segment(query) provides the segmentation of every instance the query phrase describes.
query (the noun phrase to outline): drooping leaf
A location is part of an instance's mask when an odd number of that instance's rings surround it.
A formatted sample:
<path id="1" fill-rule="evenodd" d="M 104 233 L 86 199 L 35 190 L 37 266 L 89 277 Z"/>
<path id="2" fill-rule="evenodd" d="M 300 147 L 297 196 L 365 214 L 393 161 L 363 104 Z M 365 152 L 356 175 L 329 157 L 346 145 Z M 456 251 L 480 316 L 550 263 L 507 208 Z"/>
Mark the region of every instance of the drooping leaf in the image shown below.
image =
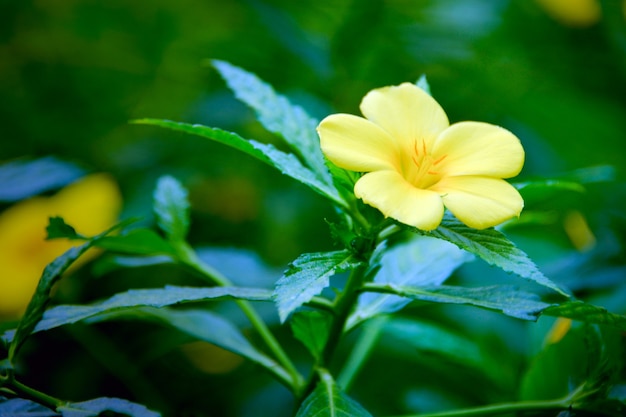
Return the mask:
<path id="1" fill-rule="evenodd" d="M 305 167 L 295 155 L 283 152 L 268 144 L 262 144 L 253 140 L 247 140 L 234 133 L 215 128 L 194 124 L 180 123 L 166 120 L 146 118 L 132 121 L 133 123 L 158 126 L 206 138 L 234 148 L 254 157 L 263 162 L 279 170 L 284 174 L 308 186 L 315 191 L 339 205 L 344 206 L 345 204 L 334 187 L 328 185 L 319 180 L 312 170 Z"/>
<path id="2" fill-rule="evenodd" d="M 319 359 L 327 340 L 330 327 L 330 315 L 317 311 L 304 311 L 295 314 L 290 321 L 291 328 L 295 338 L 302 342 L 315 359 Z"/>
<path id="3" fill-rule="evenodd" d="M 301 157 L 304 162 L 316 175 L 322 182 L 328 185 L 332 185 L 332 179 L 324 162 L 316 129 L 318 121 L 312 118 L 299 106 L 291 104 L 287 98 L 276 93 L 271 86 L 262 81 L 255 75 L 223 61 L 213 60 L 213 65 L 224 79 L 237 98 L 255 110 L 259 120 L 267 130 L 280 136 L 290 145 L 291 150 Z"/>
<path id="4" fill-rule="evenodd" d="M 71 403 L 58 407 L 57 411 L 61 413 L 63 417 L 96 417 L 107 411 L 121 414 L 125 416 L 134 417 L 160 417 L 160 413 L 150 410 L 145 406 L 122 399 L 116 398 L 102 397 L 82 402 Z"/>
<path id="5" fill-rule="evenodd" d="M 582 301 L 577 300 L 563 303 L 559 305 L 550 306 L 543 311 L 542 315 L 568 318 L 579 321 L 592 324 L 598 324 L 615 326 L 626 331 L 626 316 L 608 312 L 605 308 L 586 303 Z"/>
<path id="6" fill-rule="evenodd" d="M 304 401 L 297 412 L 296 417 L 371 417 L 371 414 L 365 410 L 362 406 L 343 392 L 336 384 L 328 372 L 321 371 L 320 374 L 320 380 L 315 389 Z"/>
<path id="7" fill-rule="evenodd" d="M 51 239 L 63 238 L 72 239 L 87 239 L 87 238 L 77 233 L 75 229 L 71 226 L 65 223 L 64 219 L 58 216 L 54 216 L 49 218 L 49 222 L 46 228 L 47 235 L 46 239 L 50 240 Z"/>
<path id="8" fill-rule="evenodd" d="M 386 284 L 416 286 L 432 286 L 439 285 L 447 279 L 459 266 L 474 258 L 466 252 L 447 242 L 429 237 L 417 236 L 405 242 L 398 244 L 384 252 L 381 262 L 381 266 L 374 279 L 376 284 Z M 360 296 L 357 307 L 348 321 L 348 328 L 352 327 L 362 321 L 379 314 L 395 312 L 399 310 L 410 302 L 408 298 L 399 297 L 390 293 L 384 294 L 365 293 Z"/>
<path id="9" fill-rule="evenodd" d="M 291 313 L 318 294 L 329 285 L 329 279 L 332 275 L 343 272 L 358 265 L 359 261 L 353 258 L 352 253 L 346 250 L 330 252 L 310 253 L 301 255 L 290 265 L 281 278 L 277 281 L 274 293 L 274 297 L 281 321 L 284 322 Z"/>
<path id="10" fill-rule="evenodd" d="M 496 266 L 507 272 L 514 273 L 521 277 L 553 290 L 566 297 L 570 297 L 567 293 L 543 274 L 529 257 L 503 234 L 495 229 L 476 230 L 466 226 L 458 220 L 450 216 L 446 216 L 440 226 L 428 235 L 448 241 L 465 250 L 476 255 L 491 265 Z"/>
<path id="11" fill-rule="evenodd" d="M 253 301 L 272 301 L 272 292 L 264 289 L 233 287 L 186 287 L 166 286 L 166 288 L 129 290 L 127 292 L 119 293 L 105 300 L 87 305 L 59 305 L 48 310 L 44 313 L 43 318 L 35 327 L 33 332 L 45 331 L 61 326 L 74 323 L 100 314 L 122 309 L 142 307 L 153 307 L 157 308 L 182 303 L 226 299 L 243 299 Z M 6 332 L 4 338 L 10 341 L 12 332 Z"/>
<path id="12" fill-rule="evenodd" d="M 164 232 L 170 241 L 177 242 L 184 241 L 189 229 L 189 214 L 190 208 L 187 191 L 178 180 L 170 176 L 163 176 L 158 180 L 154 195 L 154 201 L 153 206 L 159 228 Z"/>
<path id="13" fill-rule="evenodd" d="M 56 417 L 61 415 L 52 410 L 32 401 L 19 398 L 7 398 L 0 395 L 0 416 L 13 417 Z"/>
<path id="14" fill-rule="evenodd" d="M 174 250 L 171 245 L 155 232 L 148 229 L 135 229 L 124 234 L 116 236 L 108 236 L 96 241 L 95 246 L 105 249 L 110 251 L 136 255 L 146 255 L 173 254 Z"/>
<path id="15" fill-rule="evenodd" d="M 46 157 L 34 160 L 18 160 L 0 165 L 0 201 L 5 202 L 14 202 L 52 190 L 62 187 L 72 182 L 85 175 L 85 171 L 78 167 L 68 162 L 52 157 Z"/>
<path id="16" fill-rule="evenodd" d="M 506 315 L 525 320 L 536 320 L 539 315 L 551 305 L 541 301 L 537 295 L 522 291 L 513 286 L 492 286 L 471 288 L 448 286 L 421 287 L 401 286 L 392 284 L 380 285 L 366 285 L 364 290 L 381 292 L 398 295 L 412 300 L 439 303 L 472 305 L 478 307 L 501 312 Z"/>

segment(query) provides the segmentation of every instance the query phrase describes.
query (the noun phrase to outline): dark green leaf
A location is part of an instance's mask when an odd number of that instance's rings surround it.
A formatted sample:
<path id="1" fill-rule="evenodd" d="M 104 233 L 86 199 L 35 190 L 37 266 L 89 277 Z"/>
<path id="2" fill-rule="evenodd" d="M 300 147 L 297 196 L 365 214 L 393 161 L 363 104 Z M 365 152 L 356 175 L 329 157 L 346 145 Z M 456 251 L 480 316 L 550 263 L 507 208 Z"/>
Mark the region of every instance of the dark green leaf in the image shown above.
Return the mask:
<path id="1" fill-rule="evenodd" d="M 158 180 L 154 195 L 154 201 L 153 206 L 159 228 L 164 232 L 170 241 L 179 242 L 184 241 L 189 229 L 189 213 L 190 209 L 187 191 L 178 180 L 170 176 L 163 176 Z"/>
<path id="2" fill-rule="evenodd" d="M 64 219 L 60 217 L 56 216 L 54 217 L 50 217 L 48 226 L 46 228 L 47 235 L 46 239 L 50 240 L 60 238 L 75 239 L 79 239 L 83 240 L 87 238 L 78 234 L 73 227 L 65 223 Z"/>
<path id="3" fill-rule="evenodd" d="M 304 401 L 297 412 L 296 417 L 371 417 L 371 414 L 364 409 L 361 405 L 351 398 L 346 395 L 335 383 L 331 376 L 326 372 L 320 372 L 320 381 L 313 392 Z"/>
<path id="4" fill-rule="evenodd" d="M 89 305 L 62 305 L 51 308 L 44 313 L 43 318 L 32 331 L 38 332 L 77 322 L 100 314 L 122 309 L 141 307 L 162 307 L 181 303 L 225 299 L 243 299 L 253 301 L 271 301 L 272 294 L 269 290 L 252 288 L 230 287 L 182 287 L 168 286 L 164 288 L 131 290 L 117 294 L 105 300 Z M 8 331 L 3 338 L 10 340 L 12 334 Z"/>
<path id="5" fill-rule="evenodd" d="M 174 262 L 171 257 L 166 255 L 148 256 L 118 256 L 104 255 L 98 259 L 92 269 L 92 273 L 96 276 L 100 276 L 122 268 L 137 268 L 158 265 L 173 264 Z"/>
<path id="6" fill-rule="evenodd" d="M 385 285 L 366 285 L 365 289 L 397 295 L 419 301 L 453 304 L 462 304 L 471 305 L 491 310 L 495 310 L 516 318 L 527 320 L 536 320 L 539 314 L 551 305 L 541 301 L 537 295 L 519 290 L 513 286 L 494 286 L 470 288 L 448 286 L 420 287 L 400 286 L 392 284 Z"/>
<path id="7" fill-rule="evenodd" d="M 291 313 L 318 294 L 329 285 L 329 276 L 349 270 L 360 263 L 352 257 L 351 251 L 343 250 L 331 252 L 309 253 L 299 256 L 288 268 L 284 274 L 277 282 L 274 292 L 274 296 L 281 322 L 284 322 Z"/>
<path id="8" fill-rule="evenodd" d="M 308 167 L 313 170 L 320 181 L 328 185 L 332 185 L 332 179 L 324 162 L 316 129 L 318 121 L 312 118 L 299 106 L 291 104 L 288 99 L 276 93 L 271 86 L 262 81 L 256 76 L 224 61 L 214 60 L 213 65 L 224 79 L 237 98 L 254 109 L 259 120 L 267 130 L 281 136 L 290 146 L 292 151 L 299 155 Z"/>
<path id="9" fill-rule="evenodd" d="M 111 251 L 139 255 L 173 254 L 174 250 L 171 245 L 155 232 L 148 229 L 134 229 L 123 235 L 104 237 L 96 242 L 95 246 Z"/>
<path id="10" fill-rule="evenodd" d="M 84 171 L 76 166 L 67 162 L 51 157 L 46 157 L 34 160 L 18 160 L 0 165 L 0 201 L 7 202 L 14 202 L 48 191 L 62 187 L 72 182 L 85 175 Z"/>
<path id="11" fill-rule="evenodd" d="M 480 257 L 489 264 L 500 268 L 507 272 L 514 273 L 524 278 L 551 289 L 568 298 L 570 296 L 556 284 L 542 274 L 531 259 L 502 233 L 494 229 L 476 230 L 466 226 L 456 219 L 447 215 L 440 227 L 429 233 L 429 235 L 448 241 L 467 251 Z"/>
<path id="12" fill-rule="evenodd" d="M 124 399 L 103 397 L 82 402 L 75 403 L 71 403 L 58 407 L 57 411 L 61 413 L 63 417 L 96 417 L 107 411 L 118 413 L 131 417 L 160 417 L 159 413 L 150 410 L 142 405 L 130 402 Z"/>
<path id="13" fill-rule="evenodd" d="M 626 316 L 608 312 L 605 308 L 589 304 L 582 301 L 571 301 L 558 305 L 549 307 L 542 312 L 543 315 L 568 318 L 579 321 L 594 324 L 599 324 L 615 326 L 626 331 Z"/>
<path id="14" fill-rule="evenodd" d="M 302 342 L 315 359 L 319 359 L 327 340 L 330 327 L 330 319 L 329 315 L 318 311 L 305 311 L 294 314 L 290 322 L 291 327 L 295 338 Z"/>
<path id="15" fill-rule="evenodd" d="M 381 267 L 373 281 L 378 284 L 385 284 L 419 286 L 430 286 L 439 285 L 447 279 L 459 266 L 473 258 L 471 255 L 449 243 L 435 238 L 420 236 L 416 236 L 406 242 L 400 243 L 385 251 L 381 260 Z M 348 327 L 352 327 L 358 323 L 379 314 L 395 312 L 407 305 L 411 300 L 388 293 L 384 294 L 365 293 L 360 296 L 357 308 L 348 321 Z"/>
<path id="16" fill-rule="evenodd" d="M 270 145 L 261 143 L 251 140 L 247 140 L 234 133 L 215 128 L 157 119 L 138 119 L 132 123 L 154 125 L 207 138 L 232 147 L 250 155 L 269 165 L 278 169 L 284 174 L 308 186 L 318 193 L 339 205 L 346 206 L 335 188 L 320 181 L 311 170 L 305 167 L 295 155 L 283 152 Z"/>

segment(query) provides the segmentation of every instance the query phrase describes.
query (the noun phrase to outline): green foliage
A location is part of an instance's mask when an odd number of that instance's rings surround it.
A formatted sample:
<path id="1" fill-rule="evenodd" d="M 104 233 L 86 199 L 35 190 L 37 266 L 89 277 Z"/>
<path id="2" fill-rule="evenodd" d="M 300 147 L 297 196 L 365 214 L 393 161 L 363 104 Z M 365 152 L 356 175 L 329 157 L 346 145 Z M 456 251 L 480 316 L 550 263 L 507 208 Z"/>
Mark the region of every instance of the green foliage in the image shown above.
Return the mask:
<path id="1" fill-rule="evenodd" d="M 50 217 L 48 226 L 46 227 L 47 239 L 67 238 L 68 239 L 86 239 L 86 237 L 79 235 L 73 227 L 65 223 L 65 221 L 61 217 L 55 216 L 57 217 Z"/>
<path id="2" fill-rule="evenodd" d="M 187 192 L 177 180 L 169 176 L 164 176 L 159 179 L 154 194 L 154 209 L 158 225 L 170 241 L 177 242 L 183 242 L 189 230 L 189 213 L 190 209 Z"/>
<path id="3" fill-rule="evenodd" d="M 626 331 L 626 316 L 612 313 L 601 307 L 585 303 L 579 300 L 576 300 L 549 307 L 542 311 L 542 315 L 568 318 L 592 324 L 599 324 L 615 326 Z"/>
<path id="4" fill-rule="evenodd" d="M 72 403 L 58 407 L 57 410 L 64 417 L 96 417 L 101 415 L 106 412 L 112 412 L 117 413 L 131 417 L 160 417 L 159 413 L 150 410 L 144 406 L 121 399 L 117 398 L 97 398 L 88 401 Z"/>
<path id="5" fill-rule="evenodd" d="M 300 341 L 309 351 L 316 360 L 320 360 L 322 352 L 327 341 L 328 334 L 330 327 L 330 319 L 329 315 L 318 311 L 303 311 L 297 313 L 291 318 L 290 323 L 294 337 Z"/>

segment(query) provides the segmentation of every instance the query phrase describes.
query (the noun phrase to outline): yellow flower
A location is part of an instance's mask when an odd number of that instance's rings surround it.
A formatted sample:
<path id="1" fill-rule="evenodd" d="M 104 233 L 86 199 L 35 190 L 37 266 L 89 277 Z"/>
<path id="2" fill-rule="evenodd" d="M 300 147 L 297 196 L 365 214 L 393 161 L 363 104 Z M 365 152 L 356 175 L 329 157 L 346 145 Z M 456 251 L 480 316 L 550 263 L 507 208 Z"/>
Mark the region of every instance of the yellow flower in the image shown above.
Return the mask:
<path id="1" fill-rule="evenodd" d="M 573 27 L 588 27 L 598 22 L 601 18 L 602 11 L 600 3 L 596 0 L 536 0 L 537 2 L 549 16 L 565 25 Z"/>
<path id="2" fill-rule="evenodd" d="M 328 159 L 341 168 L 365 173 L 354 185 L 355 195 L 366 203 L 378 209 L 386 216 L 423 230 L 434 230 L 441 222 L 445 206 L 461 221 L 472 228 L 481 229 L 494 226 L 519 215 L 523 207 L 523 200 L 515 188 L 502 179 L 516 176 L 523 166 L 524 152 L 519 140 L 511 132 L 491 124 L 467 121 L 450 125 L 444 111 L 434 99 L 420 88 L 409 83 L 372 90 L 362 100 L 360 108 L 365 118 L 346 114 L 335 114 L 324 119 L 318 127 L 322 150 Z"/>
<path id="3" fill-rule="evenodd" d="M 82 243 L 63 239 L 47 241 L 45 229 L 51 216 L 61 216 L 80 233 L 88 236 L 97 234 L 113 225 L 117 219 L 121 206 L 121 197 L 116 184 L 107 174 L 94 174 L 72 184 L 50 197 L 35 197 L 13 205 L 0 214 L 0 318 L 17 318 L 23 313 L 33 294 L 39 279 L 46 265 L 71 247 Z M 78 262 L 84 262 L 96 255 L 97 251 L 88 251 Z"/>

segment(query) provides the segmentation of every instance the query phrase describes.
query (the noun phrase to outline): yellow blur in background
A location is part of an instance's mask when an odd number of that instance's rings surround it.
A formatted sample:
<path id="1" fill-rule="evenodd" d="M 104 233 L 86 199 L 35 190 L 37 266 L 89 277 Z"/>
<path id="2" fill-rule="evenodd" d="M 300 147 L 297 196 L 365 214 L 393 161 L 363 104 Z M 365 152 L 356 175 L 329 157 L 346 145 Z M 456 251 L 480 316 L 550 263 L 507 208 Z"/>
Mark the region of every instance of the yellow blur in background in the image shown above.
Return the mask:
<path id="1" fill-rule="evenodd" d="M 119 189 L 113 178 L 106 174 L 92 174 L 66 187 L 52 197 L 36 197 L 17 203 L 0 214 L 0 319 L 15 319 L 22 315 L 32 296 L 45 266 L 73 246 L 80 245 L 80 241 L 70 241 L 66 239 L 45 240 L 48 220 L 52 216 L 60 216 L 79 233 L 88 236 L 95 235 L 107 229 L 115 223 L 121 210 L 122 200 Z M 91 259 L 97 254 L 97 250 L 90 250 L 78 260 L 78 266 Z"/>

